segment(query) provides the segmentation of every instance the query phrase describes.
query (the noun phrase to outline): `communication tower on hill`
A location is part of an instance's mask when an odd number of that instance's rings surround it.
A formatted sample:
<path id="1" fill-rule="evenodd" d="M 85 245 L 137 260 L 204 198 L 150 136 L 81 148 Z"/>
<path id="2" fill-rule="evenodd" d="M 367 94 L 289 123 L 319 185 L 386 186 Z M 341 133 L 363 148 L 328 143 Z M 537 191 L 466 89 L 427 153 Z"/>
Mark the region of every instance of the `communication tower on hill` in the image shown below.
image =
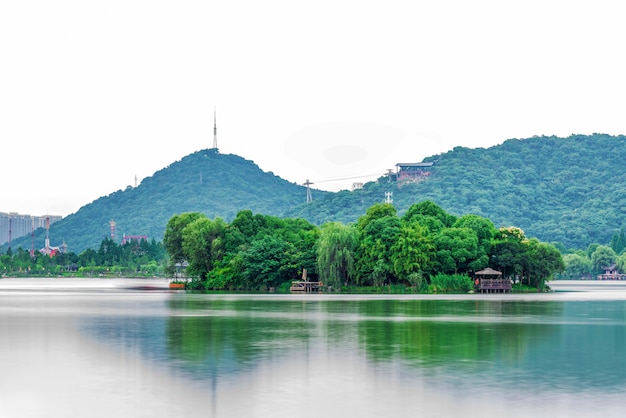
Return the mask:
<path id="1" fill-rule="evenodd" d="M 213 149 L 216 153 L 218 152 L 217 137 L 216 117 L 216 111 L 214 107 L 214 133 L 213 144 L 212 151 Z"/>

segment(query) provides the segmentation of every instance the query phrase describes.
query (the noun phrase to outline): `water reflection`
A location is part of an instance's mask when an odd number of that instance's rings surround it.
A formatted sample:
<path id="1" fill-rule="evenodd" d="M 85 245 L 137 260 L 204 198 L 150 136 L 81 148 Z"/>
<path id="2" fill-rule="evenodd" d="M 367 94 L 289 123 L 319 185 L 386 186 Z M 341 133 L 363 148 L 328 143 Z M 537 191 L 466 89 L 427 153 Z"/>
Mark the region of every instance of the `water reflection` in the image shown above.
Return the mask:
<path id="1" fill-rule="evenodd" d="M 218 373 L 235 373 L 252 369 L 266 362 L 275 363 L 308 355 L 312 346 L 335 352 L 363 354 L 371 361 L 389 363 L 400 362 L 405 366 L 422 369 L 437 369 L 438 373 L 451 373 L 451 378 L 463 377 L 473 381 L 480 375 L 480 385 L 510 385 L 519 388 L 533 388 L 539 384 L 546 388 L 558 387 L 571 391 L 578 391 L 580 386 L 604 388 L 623 385 L 626 381 L 624 356 L 620 354 L 626 347 L 624 331 L 624 302 L 529 302 L 470 300 L 460 301 L 394 300 L 297 302 L 269 300 L 206 300 L 198 298 L 169 300 L 168 306 L 176 315 L 169 317 L 167 325 L 167 347 L 171 356 L 192 364 L 192 369 L 201 375 L 203 367 L 218 364 Z M 591 360 L 594 367 L 585 367 Z"/>
<path id="2" fill-rule="evenodd" d="M 181 417 L 288 416 L 493 416 L 596 416 L 600 407 L 604 416 L 624 416 L 620 390 L 626 383 L 626 332 L 626 298 L 597 299 L 580 295 L 574 300 L 567 294 L 496 298 L 476 296 L 444 298 L 415 297 L 208 295 L 161 292 L 118 291 L 112 292 L 88 291 L 81 287 L 79 292 L 0 292 L 0 416 L 24 417 L 121 416 Z"/>

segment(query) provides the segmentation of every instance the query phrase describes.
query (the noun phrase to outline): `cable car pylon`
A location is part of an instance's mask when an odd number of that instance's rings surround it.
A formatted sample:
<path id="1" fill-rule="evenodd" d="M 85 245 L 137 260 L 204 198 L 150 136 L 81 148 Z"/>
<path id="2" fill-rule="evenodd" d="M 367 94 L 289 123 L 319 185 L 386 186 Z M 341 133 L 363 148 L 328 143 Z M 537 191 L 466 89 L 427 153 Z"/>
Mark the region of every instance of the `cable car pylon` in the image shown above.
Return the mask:
<path id="1" fill-rule="evenodd" d="M 306 203 L 308 204 L 312 202 L 312 196 L 311 192 L 310 185 L 315 184 L 312 182 L 308 180 L 310 179 L 306 179 L 305 183 L 302 185 L 306 186 Z"/>

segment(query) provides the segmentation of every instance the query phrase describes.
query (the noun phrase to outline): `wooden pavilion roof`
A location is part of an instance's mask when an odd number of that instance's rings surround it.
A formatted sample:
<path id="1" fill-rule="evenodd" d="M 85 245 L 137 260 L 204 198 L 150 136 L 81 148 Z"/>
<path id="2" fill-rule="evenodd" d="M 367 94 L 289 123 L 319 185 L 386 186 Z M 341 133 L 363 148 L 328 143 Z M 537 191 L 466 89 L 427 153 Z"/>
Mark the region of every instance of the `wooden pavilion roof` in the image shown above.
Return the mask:
<path id="1" fill-rule="evenodd" d="M 475 272 L 475 275 L 486 276 L 501 276 L 502 274 L 502 272 L 495 270 L 491 268 L 488 268 Z"/>

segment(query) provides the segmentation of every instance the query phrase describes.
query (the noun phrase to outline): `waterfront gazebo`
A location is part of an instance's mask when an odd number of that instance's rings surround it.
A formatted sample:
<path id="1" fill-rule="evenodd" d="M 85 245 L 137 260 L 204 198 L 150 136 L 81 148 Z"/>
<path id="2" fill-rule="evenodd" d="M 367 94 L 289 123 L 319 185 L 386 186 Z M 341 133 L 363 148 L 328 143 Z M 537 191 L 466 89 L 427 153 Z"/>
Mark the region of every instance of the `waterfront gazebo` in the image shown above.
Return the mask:
<path id="1" fill-rule="evenodd" d="M 614 263 L 610 265 L 602 268 L 604 271 L 604 273 L 597 276 L 597 280 L 626 280 L 626 274 L 620 273 L 617 265 Z"/>
<path id="2" fill-rule="evenodd" d="M 478 287 L 481 293 L 510 292 L 512 287 L 510 280 L 502 277 L 502 272 L 489 268 L 488 268 L 475 272 L 475 277 L 478 282 Z"/>

